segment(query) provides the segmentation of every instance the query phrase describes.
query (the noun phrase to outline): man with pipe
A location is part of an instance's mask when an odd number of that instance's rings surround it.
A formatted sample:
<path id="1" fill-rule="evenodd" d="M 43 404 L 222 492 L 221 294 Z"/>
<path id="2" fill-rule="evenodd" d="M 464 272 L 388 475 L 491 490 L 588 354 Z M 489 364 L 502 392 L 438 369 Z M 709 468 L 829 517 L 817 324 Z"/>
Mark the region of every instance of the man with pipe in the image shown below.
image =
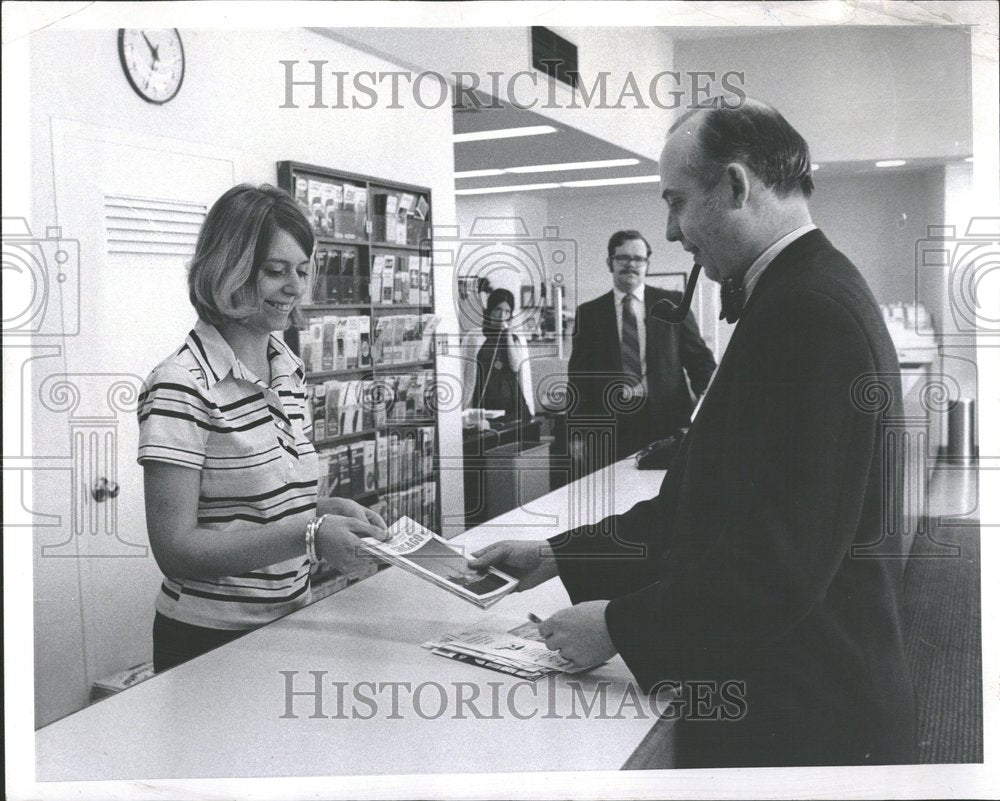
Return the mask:
<path id="1" fill-rule="evenodd" d="M 680 681 L 745 681 L 746 714 L 738 720 L 682 719 L 675 725 L 673 765 L 681 767 L 889 764 L 915 760 L 915 705 L 903 649 L 899 609 L 903 562 L 898 539 L 881 536 L 898 500 L 898 487 L 889 486 L 882 421 L 901 415 L 898 362 L 878 306 L 859 271 L 812 223 L 807 202 L 813 188 L 808 145 L 775 108 L 749 100 L 738 108 L 696 108 L 671 127 L 660 160 L 660 192 L 667 205 L 667 240 L 679 243 L 723 290 L 723 313 L 737 324 L 724 357 L 657 496 L 601 523 L 563 533 L 547 541 L 494 543 L 476 554 L 472 567 L 496 566 L 518 576 L 524 590 L 558 575 L 575 605 L 555 613 L 539 626 L 547 644 L 580 667 L 598 664 L 619 653 L 644 691 Z M 665 318 L 679 319 L 684 309 L 666 309 Z"/>

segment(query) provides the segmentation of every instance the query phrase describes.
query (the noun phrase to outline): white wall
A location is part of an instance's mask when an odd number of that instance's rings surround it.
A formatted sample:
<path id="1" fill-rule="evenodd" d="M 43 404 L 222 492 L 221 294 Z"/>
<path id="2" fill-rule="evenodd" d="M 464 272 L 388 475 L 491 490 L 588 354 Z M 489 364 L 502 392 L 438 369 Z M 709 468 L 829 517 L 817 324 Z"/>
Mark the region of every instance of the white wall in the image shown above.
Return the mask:
<path id="1" fill-rule="evenodd" d="M 940 365 L 955 396 L 977 398 L 977 371 L 972 338 L 961 334 L 961 313 L 956 314 L 956 287 L 952 285 L 953 265 L 935 267 L 921 264 L 917 245 L 928 236 L 931 228 L 955 226 L 956 241 L 964 239 L 966 223 L 974 210 L 971 206 L 971 165 L 961 162 L 926 169 L 901 172 L 883 171 L 854 176 L 824 177 L 821 170 L 816 174 L 816 190 L 811 205 L 814 220 L 837 246 L 860 268 L 879 303 L 920 301 L 931 314 L 936 337 L 926 344 L 940 347 Z"/>
<path id="2" fill-rule="evenodd" d="M 938 316 L 938 331 L 943 334 L 941 351 L 943 371 L 957 384 L 960 397 L 979 398 L 979 380 L 974 337 L 970 336 L 970 326 L 977 323 L 982 330 L 979 336 L 981 345 L 986 346 L 990 329 L 986 322 L 991 319 L 984 313 L 990 302 L 990 286 L 996 287 L 995 280 L 991 285 L 988 279 L 989 270 L 982 262 L 978 273 L 969 269 L 972 262 L 968 257 L 970 250 L 979 250 L 974 245 L 977 235 L 966 236 L 970 222 L 977 216 L 986 216 L 989 207 L 976 204 L 973 193 L 973 170 L 971 164 L 961 163 L 946 166 L 943 171 L 944 210 L 939 223 L 954 227 L 955 238 L 952 246 L 963 243 L 960 248 L 956 247 L 949 267 L 940 278 L 944 286 Z M 978 412 L 981 420 L 987 410 L 986 406 Z M 939 273 L 939 269 L 929 268 L 932 274 Z M 990 256 L 983 260 L 989 265 Z M 978 274 L 978 282 L 972 278 Z"/>
<path id="3" fill-rule="evenodd" d="M 54 189 L 51 129 L 56 118 L 129 133 L 138 148 L 148 135 L 233 149 L 237 154 L 240 180 L 277 183 L 276 161 L 289 159 L 431 187 L 435 224 L 455 223 L 450 107 L 424 111 L 415 105 L 395 112 L 318 109 L 282 109 L 284 85 L 279 59 L 325 59 L 357 69 L 386 70 L 394 65 L 307 31 L 183 31 L 187 68 L 180 94 L 166 106 L 151 106 L 137 97 L 127 83 L 118 62 L 115 31 L 39 31 L 31 39 L 32 230 L 41 232 L 58 221 Z M 95 601 L 84 596 L 77 559 L 38 559 L 35 566 L 36 675 L 36 722 L 40 725 L 82 706 L 91 681 L 132 664 L 135 641 L 149 642 L 155 582 L 124 606 L 114 623 L 115 631 L 96 639 L 122 642 L 122 654 L 104 648 L 100 654 L 88 653 L 94 638 L 83 623 L 83 607 Z M 64 450 L 47 450 L 49 443 L 65 449 L 66 417 L 36 408 L 34 423 L 35 455 L 59 456 Z M 460 418 L 456 413 L 441 413 L 441 456 L 445 471 L 461 459 Z M 458 330 L 452 304 L 452 275 L 444 268 L 435 273 L 436 299 L 444 317 L 443 332 Z M 130 292 L 175 294 L 176 287 L 158 286 L 156 274 L 144 273 L 140 284 L 121 287 L 117 302 L 127 303 Z M 81 253 L 81 284 L 84 294 L 96 284 L 104 254 L 96 252 Z M 453 482 L 443 481 L 442 511 L 445 516 L 461 514 L 462 499 Z M 32 508 L 43 514 L 51 504 L 49 492 L 71 493 L 71 487 L 38 484 Z M 59 358 L 36 364 L 32 382 L 37 385 L 47 371 L 66 371 Z M 36 534 L 36 546 L 60 537 L 59 530 Z M 186 306 L 169 312 L 194 320 L 193 310 Z M 153 364 L 136 364 L 131 371 L 144 377 Z M 163 341 L 163 356 L 180 343 Z M 145 541 L 144 533 L 130 532 L 130 539 Z M 121 462 L 134 460 L 134 453 L 118 455 Z M 121 331 L 121 337 L 137 336 L 137 331 Z M 156 329 L 143 331 L 142 336 L 156 337 Z M 102 569 L 94 560 L 87 568 Z"/>
<path id="4" fill-rule="evenodd" d="M 649 158 L 658 158 L 662 134 L 671 113 L 648 102 L 650 79 L 661 71 L 671 69 L 673 51 L 667 28 L 616 27 L 612 28 L 556 26 L 551 29 L 578 46 L 579 69 L 589 92 L 601 71 L 611 72 L 607 80 L 607 103 L 600 109 L 595 101 L 588 110 L 578 94 L 577 108 L 568 108 L 572 101 L 572 90 L 556 81 L 554 102 L 550 102 L 548 78 L 538 72 L 535 88 L 527 77 L 514 82 L 512 98 L 506 93 L 509 77 L 531 68 L 531 35 L 529 23 L 513 27 L 443 28 L 351 28 L 329 29 L 328 35 L 353 43 L 377 54 L 399 54 L 418 70 L 434 70 L 448 77 L 458 71 L 475 74 L 481 88 L 489 94 L 492 84 L 488 72 L 501 72 L 499 98 L 531 105 L 531 111 L 588 133 Z M 614 108 L 631 72 L 646 108 L 627 97 L 623 101 L 630 122 L 622 125 L 622 108 Z M 674 85 L 665 80 L 658 91 L 664 105 L 671 102 L 667 93 Z"/>
<path id="5" fill-rule="evenodd" d="M 534 241 L 543 237 L 548 221 L 548 204 L 544 198 L 531 193 L 504 193 L 489 195 L 456 197 L 456 206 L 461 242 L 457 255 L 456 274 L 462 276 L 488 277 L 493 288 L 506 288 L 514 295 L 516 307 L 520 307 L 520 286 L 525 285 L 539 286 L 543 280 L 551 280 L 553 265 L 546 264 L 540 250 L 534 246 Z M 471 295 L 464 302 L 458 317 L 463 331 L 478 328 L 481 316 L 478 297 Z"/>
<path id="6" fill-rule="evenodd" d="M 645 184 L 635 188 L 569 189 L 549 197 L 549 224 L 558 227 L 561 235 L 577 241 L 578 263 L 573 280 L 567 282 L 567 303 L 571 308 L 611 290 L 612 281 L 606 262 L 608 238 L 617 230 L 632 229 L 640 231 L 648 241 L 653 251 L 649 269 L 654 273 L 689 273 L 693 262 L 678 244 L 666 242 L 665 203 L 658 197 L 655 184 Z M 702 277 L 692 306 L 702 335 L 709 347 L 720 352 L 728 341 L 729 325 L 718 322 L 714 300 L 715 286 Z"/>
<path id="7" fill-rule="evenodd" d="M 969 83 L 969 35 L 961 28 L 907 26 L 872 28 L 845 26 L 801 29 L 679 42 L 675 45 L 675 69 L 687 70 L 744 71 L 747 94 L 775 105 L 806 138 L 816 162 L 928 157 L 965 157 L 972 152 Z"/>
<path id="8" fill-rule="evenodd" d="M 939 225 L 944 216 L 945 167 L 918 170 L 830 176 L 816 172 L 816 191 L 810 203 L 814 221 L 857 266 L 867 280 L 878 302 L 912 301 L 918 296 L 939 320 L 943 311 L 943 282 L 930 280 L 915 267 L 916 241 L 926 235 L 928 225 Z M 677 244 L 665 241 L 665 204 L 656 196 L 655 185 L 638 188 L 571 190 L 545 194 L 549 225 L 558 227 L 561 236 L 575 241 L 578 257 L 577 268 L 567 284 L 567 303 L 572 306 L 606 293 L 612 285 L 605 262 L 607 238 L 617 229 L 634 228 L 643 233 L 653 248 L 650 271 L 690 273 L 691 259 Z M 721 357 L 732 327 L 717 320 L 716 286 L 702 277 L 693 307 L 704 339 Z M 963 195 L 961 176 L 969 171 L 950 168 L 949 195 L 954 205 Z M 460 216 L 465 201 L 459 198 Z M 918 290 L 918 277 L 925 281 Z"/>
<path id="9" fill-rule="evenodd" d="M 917 274 L 915 267 L 916 242 L 927 235 L 927 226 L 940 224 L 940 196 L 943 189 L 943 168 L 898 172 L 888 170 L 852 176 L 824 177 L 820 169 L 815 176 L 816 190 L 810 203 L 813 219 L 825 232 L 833 244 L 852 260 L 863 274 L 878 302 L 888 303 L 914 300 Z M 940 297 L 927 300 L 933 309 L 940 304 Z"/>

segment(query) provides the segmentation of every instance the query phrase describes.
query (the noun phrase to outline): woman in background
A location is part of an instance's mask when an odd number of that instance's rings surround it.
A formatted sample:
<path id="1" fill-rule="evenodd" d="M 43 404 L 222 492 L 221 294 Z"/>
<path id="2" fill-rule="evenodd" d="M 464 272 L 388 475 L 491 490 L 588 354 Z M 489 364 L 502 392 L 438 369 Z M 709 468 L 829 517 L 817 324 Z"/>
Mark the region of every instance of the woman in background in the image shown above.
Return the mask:
<path id="1" fill-rule="evenodd" d="M 510 291 L 501 288 L 492 290 L 488 297 L 484 311 L 482 334 L 473 334 L 466 340 L 464 368 L 464 408 L 503 411 L 502 422 L 528 422 L 534 415 L 534 397 L 527 348 L 522 339 L 511 330 L 510 322 L 514 307 L 514 297 Z"/>
<path id="2" fill-rule="evenodd" d="M 189 295 L 199 319 L 181 347 L 156 367 L 147 379 L 139 406 L 139 463 L 143 466 L 147 525 L 152 551 L 165 578 L 156 599 L 153 631 L 154 669 L 160 671 L 198 655 L 303 606 L 311 601 L 310 567 L 320 557 L 342 570 L 358 565 L 357 536 L 384 539 L 385 524 L 378 515 L 347 499 L 317 498 L 318 460 L 311 441 L 302 362 L 284 343 L 279 333 L 302 318 L 297 307 L 308 287 L 314 239 L 310 225 L 289 194 L 270 186 L 243 185 L 230 189 L 216 201 L 204 221 L 188 273 Z"/>

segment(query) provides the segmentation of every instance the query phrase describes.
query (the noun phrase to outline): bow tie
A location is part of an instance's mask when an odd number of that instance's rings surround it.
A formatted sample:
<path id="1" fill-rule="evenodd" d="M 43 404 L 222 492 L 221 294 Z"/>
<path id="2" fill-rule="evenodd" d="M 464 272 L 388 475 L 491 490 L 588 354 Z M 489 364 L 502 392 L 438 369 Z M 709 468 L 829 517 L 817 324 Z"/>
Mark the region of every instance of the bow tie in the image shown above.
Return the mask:
<path id="1" fill-rule="evenodd" d="M 719 319 L 724 319 L 731 324 L 738 320 L 743 309 L 745 297 L 744 289 L 741 281 L 731 278 L 726 278 L 721 285 L 721 310 Z"/>

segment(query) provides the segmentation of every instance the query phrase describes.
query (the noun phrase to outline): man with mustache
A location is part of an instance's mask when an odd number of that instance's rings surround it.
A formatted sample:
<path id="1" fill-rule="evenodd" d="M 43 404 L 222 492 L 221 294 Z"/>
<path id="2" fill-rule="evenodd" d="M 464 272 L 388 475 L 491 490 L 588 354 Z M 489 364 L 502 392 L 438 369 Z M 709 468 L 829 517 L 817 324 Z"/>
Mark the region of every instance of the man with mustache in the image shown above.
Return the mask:
<path id="1" fill-rule="evenodd" d="M 738 108 L 699 108 L 681 117 L 670 129 L 660 160 L 660 193 L 667 206 L 667 240 L 680 243 L 724 290 L 723 310 L 736 325 L 724 357 L 657 496 L 617 516 L 540 541 L 504 541 L 485 547 L 471 563 L 476 570 L 492 564 L 520 579 L 524 590 L 558 575 L 575 605 L 555 612 L 538 627 L 548 646 L 581 668 L 599 664 L 618 653 L 646 693 L 679 684 L 744 687 L 745 714 L 727 720 L 709 691 L 702 706 L 686 709 L 672 731 L 675 767 L 899 764 L 916 761 L 914 693 L 904 652 L 900 606 L 904 562 L 901 538 L 891 528 L 901 510 L 892 425 L 903 416 L 898 360 L 877 303 L 860 272 L 813 223 L 807 202 L 814 189 L 808 144 L 775 108 L 750 100 Z"/>
<path id="2" fill-rule="evenodd" d="M 714 357 L 703 341 L 691 313 L 681 325 L 671 325 L 649 315 L 654 304 L 663 299 L 679 304 L 680 294 L 644 285 L 652 249 L 638 230 L 620 230 L 610 236 L 606 263 L 614 281 L 612 291 L 579 306 L 568 375 L 572 387 L 569 414 L 570 447 L 578 472 L 587 473 L 637 451 L 689 424 L 695 399 L 705 391 L 715 367 Z"/>

